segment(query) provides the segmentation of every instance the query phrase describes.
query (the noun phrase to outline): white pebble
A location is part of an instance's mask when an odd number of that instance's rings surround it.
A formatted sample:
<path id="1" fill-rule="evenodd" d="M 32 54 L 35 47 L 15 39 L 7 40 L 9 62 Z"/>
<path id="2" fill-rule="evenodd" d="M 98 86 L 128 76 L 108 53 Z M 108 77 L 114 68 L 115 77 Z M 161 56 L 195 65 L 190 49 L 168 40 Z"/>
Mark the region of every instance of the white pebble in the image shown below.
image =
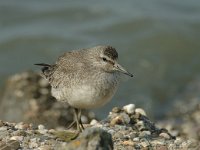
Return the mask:
<path id="1" fill-rule="evenodd" d="M 45 126 L 40 124 L 39 126 L 38 124 L 38 129 L 40 130 L 44 130 L 45 128 Z"/>
<path id="2" fill-rule="evenodd" d="M 165 133 L 160 133 L 159 136 L 165 139 L 170 139 L 170 138 L 169 134 Z"/>
<path id="3" fill-rule="evenodd" d="M 129 104 L 127 105 L 126 105 L 122 108 L 126 111 L 125 112 L 129 114 L 133 114 L 135 110 L 135 104 Z"/>
<path id="4" fill-rule="evenodd" d="M 138 121 L 137 124 L 137 126 L 144 126 L 144 122 L 142 121 Z"/>
<path id="5" fill-rule="evenodd" d="M 142 131 L 142 133 L 144 136 L 151 135 L 151 132 L 149 131 Z"/>
<path id="6" fill-rule="evenodd" d="M 90 123 L 90 125 L 94 125 L 98 123 L 99 122 L 95 119 L 92 119 Z"/>
<path id="7" fill-rule="evenodd" d="M 146 112 L 142 109 L 140 108 L 136 108 L 135 111 L 135 113 L 138 113 L 144 116 L 146 116 Z"/>
<path id="8" fill-rule="evenodd" d="M 82 115 L 81 118 L 81 120 L 83 124 L 87 124 L 88 122 L 88 118 L 84 115 Z"/>
<path id="9" fill-rule="evenodd" d="M 2 126 L 1 128 L 0 126 L 0 131 L 6 131 L 8 128 L 6 126 Z"/>
<path id="10" fill-rule="evenodd" d="M 139 142 L 140 138 L 139 140 L 139 137 L 136 137 L 134 138 L 133 139 L 134 142 Z"/>
<path id="11" fill-rule="evenodd" d="M 12 140 L 22 141 L 23 140 L 23 136 L 13 136 L 9 139 Z"/>
<path id="12" fill-rule="evenodd" d="M 42 134 L 45 134 L 49 131 L 46 129 L 42 129 L 44 130 L 38 130 L 38 132 Z"/>

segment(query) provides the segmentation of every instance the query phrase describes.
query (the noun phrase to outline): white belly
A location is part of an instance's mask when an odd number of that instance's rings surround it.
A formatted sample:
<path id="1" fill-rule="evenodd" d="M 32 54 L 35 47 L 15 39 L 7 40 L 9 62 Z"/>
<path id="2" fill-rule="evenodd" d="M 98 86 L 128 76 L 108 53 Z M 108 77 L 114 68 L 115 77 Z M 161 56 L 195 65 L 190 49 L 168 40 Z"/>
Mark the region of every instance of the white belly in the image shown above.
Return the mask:
<path id="1" fill-rule="evenodd" d="M 67 102 L 70 106 L 77 108 L 87 109 L 100 107 L 110 101 L 114 94 L 117 88 L 117 86 L 112 87 L 108 89 L 101 89 L 85 85 L 86 86 L 81 86 L 76 88 L 64 89 L 61 90 L 57 89 L 52 89 L 52 95 L 59 101 Z"/>
<path id="2" fill-rule="evenodd" d="M 118 82 L 114 76 L 110 76 L 109 80 L 104 80 L 102 84 L 102 80 L 98 80 L 100 81 L 99 83 L 97 79 L 95 83 L 85 84 L 78 84 L 77 86 L 65 87 L 61 89 L 56 89 L 52 88 L 52 95 L 59 101 L 67 102 L 69 105 L 76 108 L 87 109 L 100 107 L 109 102 L 115 93 L 118 86 Z"/>
<path id="3" fill-rule="evenodd" d="M 102 91 L 102 89 L 94 88 L 93 88 L 89 86 L 84 86 L 77 88 L 72 91 L 71 96 L 67 101 L 70 105 L 77 108 L 81 108 L 85 109 L 101 107 L 102 106 L 111 100 L 111 99 L 114 94 L 116 89 L 114 91 L 114 89 Z"/>

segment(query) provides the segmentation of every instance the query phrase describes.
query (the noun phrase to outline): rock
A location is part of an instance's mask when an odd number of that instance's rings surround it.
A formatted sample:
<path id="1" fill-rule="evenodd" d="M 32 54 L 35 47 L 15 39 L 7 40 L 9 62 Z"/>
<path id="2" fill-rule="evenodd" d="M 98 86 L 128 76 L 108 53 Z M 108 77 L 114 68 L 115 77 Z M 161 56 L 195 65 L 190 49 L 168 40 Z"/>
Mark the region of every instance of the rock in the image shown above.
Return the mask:
<path id="1" fill-rule="evenodd" d="M 129 140 L 130 141 L 123 141 L 122 144 L 128 146 L 126 145 L 130 146 L 134 146 L 134 142 Z"/>
<path id="2" fill-rule="evenodd" d="M 90 123 L 90 125 L 94 125 L 98 123 L 99 122 L 95 119 L 92 119 Z"/>
<path id="3" fill-rule="evenodd" d="M 51 96 L 50 87 L 49 83 L 38 74 L 31 71 L 19 73 L 8 78 L 3 89 L 2 94 L 0 98 L 0 118 L 7 121 L 12 122 L 18 122 L 20 121 L 28 123 L 32 123 L 36 125 L 43 124 L 48 128 L 54 128 L 60 126 L 67 127 L 73 120 L 73 113 L 72 109 L 69 105 L 56 101 L 56 99 Z M 95 118 L 94 114 L 84 110 L 82 113 L 84 117 L 84 123 L 88 123 Z"/>
<path id="4" fill-rule="evenodd" d="M 45 128 L 45 126 L 40 124 L 39 126 L 38 124 L 38 129 L 40 130 L 44 130 Z"/>
<path id="5" fill-rule="evenodd" d="M 10 140 L 6 142 L 0 142 L 0 149 L 3 150 L 16 150 L 20 148 L 20 143 L 18 141 L 12 140 Z"/>
<path id="6" fill-rule="evenodd" d="M 113 146 L 116 150 L 121 149 L 121 150 L 144 149 L 161 149 L 166 150 L 166 148 L 175 149 L 179 148 L 184 149 L 199 149 L 200 146 L 198 141 L 192 140 L 193 139 L 188 140 L 181 137 L 173 138 L 168 130 L 164 128 L 158 128 L 155 123 L 150 120 L 147 116 L 140 115 L 138 118 L 136 114 L 127 114 L 124 109 L 118 108 L 122 110 L 117 113 L 112 112 L 106 119 L 93 124 L 92 126 L 86 126 L 86 128 L 83 132 L 78 135 L 76 131 L 72 130 L 66 130 L 65 128 L 61 127 L 54 129 L 48 129 L 45 125 L 41 124 L 37 126 L 33 124 L 29 124 L 21 122 L 19 123 L 12 123 L 3 121 L 1 122 L 2 126 L 0 128 L 0 149 L 6 149 L 10 150 L 12 146 L 19 149 L 37 149 L 41 150 L 50 149 L 59 149 L 63 150 L 68 149 L 76 149 L 80 150 L 89 149 L 89 150 L 96 149 L 113 149 Z M 117 120 L 113 126 L 109 125 L 113 119 L 116 119 L 116 117 L 121 117 L 119 119 L 121 123 L 116 125 Z M 11 145 L 6 144 L 9 141 L 11 141 Z M 171 125 L 170 130 L 175 129 Z"/>
<path id="7" fill-rule="evenodd" d="M 112 110 L 113 113 L 118 113 L 122 110 L 118 107 L 114 107 Z"/>
<path id="8" fill-rule="evenodd" d="M 4 125 L 2 120 L 0 120 L 0 127 L 2 127 Z"/>
<path id="9" fill-rule="evenodd" d="M 128 124 L 130 121 L 130 117 L 125 113 L 120 113 L 120 114 L 116 116 L 116 117 L 111 120 L 110 125 L 113 126 L 117 124 Z"/>
<path id="10" fill-rule="evenodd" d="M 111 126 L 113 126 L 117 124 L 122 124 L 123 122 L 123 118 L 120 116 L 116 116 L 118 117 L 113 118 L 110 123 Z"/>
<path id="11" fill-rule="evenodd" d="M 52 147 L 48 145 L 43 145 L 39 147 L 38 146 L 38 150 L 52 150 Z"/>
<path id="12" fill-rule="evenodd" d="M 160 133 L 159 136 L 166 139 L 170 139 L 171 137 L 170 138 L 169 134 L 165 133 Z"/>
<path id="13" fill-rule="evenodd" d="M 123 107 L 123 109 L 124 109 L 126 113 L 131 114 L 133 114 L 135 111 L 135 105 L 134 104 L 130 104 Z"/>
<path id="14" fill-rule="evenodd" d="M 75 140 L 71 142 L 65 147 L 59 147 L 59 149 L 76 150 L 96 150 L 100 149 L 111 150 L 113 149 L 113 144 L 111 135 L 107 132 L 99 128 L 87 128 L 89 129 L 85 129 L 83 133 L 81 133 L 79 137 Z"/>
<path id="15" fill-rule="evenodd" d="M 142 115 L 145 116 L 146 116 L 146 112 L 142 109 L 140 108 L 136 108 L 135 111 L 136 115 L 137 113 Z"/>
<path id="16" fill-rule="evenodd" d="M 23 140 L 23 136 L 13 136 L 9 139 L 11 140 L 22 141 Z"/>
<path id="17" fill-rule="evenodd" d="M 142 137 L 143 137 L 151 135 L 151 132 L 149 131 L 143 131 L 138 135 Z"/>
<path id="18" fill-rule="evenodd" d="M 15 125 L 16 130 L 17 129 L 28 129 L 29 128 L 29 124 L 28 124 L 21 122 Z"/>
<path id="19" fill-rule="evenodd" d="M 36 148 L 40 145 L 38 143 L 39 139 L 37 138 L 32 138 L 31 140 L 30 138 L 29 148 L 34 149 L 32 148 Z"/>
<path id="20" fill-rule="evenodd" d="M 135 142 L 139 142 L 140 138 L 139 140 L 139 137 L 135 137 L 137 138 L 133 138 L 134 143 Z"/>

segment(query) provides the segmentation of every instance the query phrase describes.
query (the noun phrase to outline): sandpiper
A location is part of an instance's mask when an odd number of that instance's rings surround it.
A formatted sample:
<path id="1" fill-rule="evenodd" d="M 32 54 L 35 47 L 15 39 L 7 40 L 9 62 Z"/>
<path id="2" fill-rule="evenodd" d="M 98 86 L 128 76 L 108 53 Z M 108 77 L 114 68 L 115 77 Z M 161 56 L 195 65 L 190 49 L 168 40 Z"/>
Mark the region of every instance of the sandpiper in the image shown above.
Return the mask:
<path id="1" fill-rule="evenodd" d="M 122 73 L 133 77 L 133 75 L 127 71 L 117 62 L 118 56 L 116 49 L 110 46 L 98 46 L 86 49 L 74 50 L 69 52 L 65 52 L 62 56 L 59 57 L 55 64 L 51 65 L 43 63 L 34 65 L 42 66 L 42 76 L 50 82 L 51 88 L 52 97 L 53 95 L 57 100 L 62 102 L 66 102 L 74 108 L 75 120 L 77 126 L 77 130 L 81 132 L 84 128 L 81 121 L 81 109 L 91 109 L 103 106 L 105 104 L 110 101 L 117 89 L 120 81 L 120 73 Z"/>

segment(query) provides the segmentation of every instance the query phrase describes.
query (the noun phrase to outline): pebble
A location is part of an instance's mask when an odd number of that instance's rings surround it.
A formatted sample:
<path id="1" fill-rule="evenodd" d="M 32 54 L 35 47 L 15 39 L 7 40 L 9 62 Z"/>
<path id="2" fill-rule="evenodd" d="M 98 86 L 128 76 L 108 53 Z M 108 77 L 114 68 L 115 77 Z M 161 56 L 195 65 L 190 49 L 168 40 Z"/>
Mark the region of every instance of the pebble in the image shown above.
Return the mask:
<path id="1" fill-rule="evenodd" d="M 87 124 L 89 121 L 87 116 L 83 115 L 81 115 L 81 120 L 83 124 Z"/>
<path id="2" fill-rule="evenodd" d="M 9 139 L 11 140 L 22 141 L 23 140 L 23 136 L 13 136 Z"/>
<path id="3" fill-rule="evenodd" d="M 33 149 L 31 148 L 37 148 L 38 147 L 38 143 L 36 142 L 30 142 L 29 144 L 29 148 Z"/>
<path id="4" fill-rule="evenodd" d="M 11 140 L 4 142 L 0 142 L 0 150 L 16 150 L 20 148 L 20 143 L 18 141 L 12 140 Z"/>
<path id="5" fill-rule="evenodd" d="M 140 131 L 143 129 L 144 129 L 144 122 L 142 121 L 138 121 L 136 124 L 136 125 Z"/>
<path id="6" fill-rule="evenodd" d="M 39 126 L 38 124 L 38 129 L 40 130 L 44 130 L 45 128 L 45 126 L 40 124 Z"/>
<path id="7" fill-rule="evenodd" d="M 134 146 L 134 142 L 130 140 L 126 141 L 123 141 L 122 143 L 123 145 Z"/>
<path id="8" fill-rule="evenodd" d="M 52 150 L 52 147 L 48 145 L 43 145 L 39 147 L 38 146 L 38 150 Z"/>
<path id="9" fill-rule="evenodd" d="M 118 113 L 122 110 L 118 107 L 114 107 L 112 110 L 112 112 L 117 113 Z"/>
<path id="10" fill-rule="evenodd" d="M 144 116 L 147 116 L 145 111 L 144 110 L 140 108 L 136 108 L 135 111 L 135 113 L 138 113 Z"/>
<path id="11" fill-rule="evenodd" d="M 134 137 L 136 138 L 133 138 L 134 143 L 135 142 L 139 142 L 140 141 L 139 137 Z"/>
<path id="12" fill-rule="evenodd" d="M 30 138 L 29 148 L 34 148 L 38 147 L 38 143 L 36 143 L 40 140 L 36 138 L 32 138 L 31 140 Z"/>
<path id="13" fill-rule="evenodd" d="M 90 125 L 94 125 L 98 123 L 99 122 L 95 119 L 92 119 L 90 123 Z"/>
<path id="14" fill-rule="evenodd" d="M 116 138 L 124 139 L 122 138 L 124 138 L 124 134 L 120 132 L 115 132 L 117 133 L 114 133 L 113 137 Z"/>
<path id="15" fill-rule="evenodd" d="M 0 120 L 0 126 L 1 128 L 4 124 L 2 120 Z"/>
<path id="16" fill-rule="evenodd" d="M 171 139 L 170 138 L 169 134 L 165 133 L 160 133 L 159 136 L 163 138 L 169 140 L 167 139 Z"/>
<path id="17" fill-rule="evenodd" d="M 128 124 L 129 124 L 130 120 L 129 114 L 128 116 L 126 113 L 121 113 L 120 115 L 123 119 L 123 123 Z"/>
<path id="18" fill-rule="evenodd" d="M 140 145 L 144 148 L 148 146 L 149 146 L 149 142 L 141 142 Z"/>
<path id="19" fill-rule="evenodd" d="M 1 128 L 0 126 L 0 131 L 4 131 L 8 130 L 8 127 L 4 126 L 2 126 Z"/>
<path id="20" fill-rule="evenodd" d="M 12 132 L 12 136 L 26 136 L 26 132 L 22 130 L 19 130 Z"/>
<path id="21" fill-rule="evenodd" d="M 42 134 L 45 134 L 49 131 L 46 129 L 42 129 L 44 130 L 38 130 L 38 132 Z"/>
<path id="22" fill-rule="evenodd" d="M 181 138 L 176 138 L 176 140 L 174 142 L 175 144 L 180 145 L 181 141 L 182 142 Z"/>
<path id="23" fill-rule="evenodd" d="M 117 124 L 122 124 L 123 122 L 123 118 L 120 116 L 116 116 L 118 117 L 113 118 L 110 123 L 111 126 L 113 126 Z"/>
<path id="24" fill-rule="evenodd" d="M 21 130 L 25 129 L 28 129 L 29 128 L 29 124 L 28 124 L 21 122 L 19 124 L 18 122 L 15 126 L 16 129 L 23 129 Z"/>
<path id="25" fill-rule="evenodd" d="M 151 132 L 149 131 L 142 131 L 139 135 L 142 137 L 151 135 Z"/>
<path id="26" fill-rule="evenodd" d="M 131 114 L 133 114 L 135 111 L 135 104 L 129 104 L 123 107 L 123 109 L 124 109 L 126 113 Z"/>

